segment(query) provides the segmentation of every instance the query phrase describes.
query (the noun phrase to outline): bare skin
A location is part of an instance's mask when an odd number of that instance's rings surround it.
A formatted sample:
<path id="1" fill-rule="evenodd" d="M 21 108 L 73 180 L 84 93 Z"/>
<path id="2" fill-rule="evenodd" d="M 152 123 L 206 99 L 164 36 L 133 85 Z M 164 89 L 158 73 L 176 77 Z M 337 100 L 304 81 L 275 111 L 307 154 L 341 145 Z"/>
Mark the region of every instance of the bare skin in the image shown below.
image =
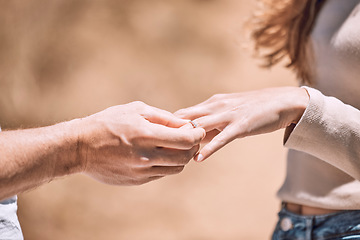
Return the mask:
<path id="1" fill-rule="evenodd" d="M 0 132 L 0 199 L 5 199 L 11 196 L 35 187 L 59 177 L 77 173 L 83 173 L 103 183 L 118 185 L 138 185 L 173 174 L 181 172 L 184 167 L 199 150 L 199 144 L 205 135 L 204 129 L 183 127 L 188 121 L 177 118 L 169 112 L 152 107 L 140 102 L 135 102 L 124 105 L 114 106 L 103 111 L 82 119 L 77 119 L 42 128 Z"/>
<path id="2" fill-rule="evenodd" d="M 177 111 L 175 115 L 182 118 L 193 120 L 197 126 L 205 129 L 207 133 L 204 143 L 207 143 L 200 151 L 194 159 L 198 161 L 202 161 L 209 157 L 218 150 L 235 139 L 244 137 L 254 135 L 272 132 L 286 127 L 293 123 L 297 123 L 301 117 L 309 101 L 309 97 L 305 89 L 296 87 L 279 87 L 241 93 L 225 94 L 218 94 L 199 104 L 188 108 Z"/>

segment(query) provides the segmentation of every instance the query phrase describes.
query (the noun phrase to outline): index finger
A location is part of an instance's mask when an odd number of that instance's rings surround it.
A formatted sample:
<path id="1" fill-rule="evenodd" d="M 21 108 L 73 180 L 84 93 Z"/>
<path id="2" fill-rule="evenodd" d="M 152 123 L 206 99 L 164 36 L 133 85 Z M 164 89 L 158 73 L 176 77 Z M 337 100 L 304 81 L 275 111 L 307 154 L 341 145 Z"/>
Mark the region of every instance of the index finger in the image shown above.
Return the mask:
<path id="1" fill-rule="evenodd" d="M 176 128 L 178 128 L 186 124 L 189 121 L 184 120 L 165 110 L 150 106 L 148 106 L 149 108 L 147 112 L 141 115 L 144 117 L 144 118 L 152 123 L 160 124 L 166 126 Z"/>
<path id="2" fill-rule="evenodd" d="M 180 109 L 174 113 L 174 115 L 180 118 L 185 119 L 189 119 L 191 120 L 196 119 L 203 116 L 210 115 L 211 113 L 211 112 L 210 108 L 203 105 L 204 104 L 199 104 L 194 106 L 182 109 Z"/>
<path id="3" fill-rule="evenodd" d="M 144 140 L 146 144 L 150 144 L 159 147 L 172 148 L 177 149 L 181 149 L 185 150 L 190 149 L 196 145 L 198 145 L 205 136 L 205 130 L 201 128 L 194 128 L 190 129 L 184 128 L 173 128 L 164 126 L 159 124 L 154 124 L 152 122 L 149 130 L 148 135 Z"/>

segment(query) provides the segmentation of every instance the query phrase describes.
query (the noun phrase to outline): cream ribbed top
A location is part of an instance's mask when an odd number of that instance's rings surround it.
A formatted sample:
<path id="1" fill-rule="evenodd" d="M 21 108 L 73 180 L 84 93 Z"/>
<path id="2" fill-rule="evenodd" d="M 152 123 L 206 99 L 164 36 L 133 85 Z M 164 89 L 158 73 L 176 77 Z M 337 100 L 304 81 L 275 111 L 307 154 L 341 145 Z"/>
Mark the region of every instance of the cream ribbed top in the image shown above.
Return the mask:
<path id="1" fill-rule="evenodd" d="M 314 60 L 315 82 L 313 88 L 307 88 L 310 98 L 309 104 L 301 119 L 287 140 L 285 146 L 290 148 L 287 161 L 287 175 L 285 181 L 278 193 L 280 200 L 311 206 L 333 209 L 360 209 L 360 90 L 360 0 L 328 0 L 319 15 L 311 36 L 314 54 Z"/>

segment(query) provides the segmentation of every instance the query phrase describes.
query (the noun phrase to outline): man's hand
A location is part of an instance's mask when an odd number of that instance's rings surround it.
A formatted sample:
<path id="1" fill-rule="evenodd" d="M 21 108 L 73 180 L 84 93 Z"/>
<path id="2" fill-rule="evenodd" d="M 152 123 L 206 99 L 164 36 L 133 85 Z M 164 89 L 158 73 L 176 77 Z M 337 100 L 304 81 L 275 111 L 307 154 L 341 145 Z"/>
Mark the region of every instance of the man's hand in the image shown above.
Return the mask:
<path id="1" fill-rule="evenodd" d="M 115 106 L 81 120 L 82 129 L 79 140 L 80 159 L 82 163 L 84 173 L 98 180 L 109 184 L 126 185 L 140 184 L 169 175 L 181 172 L 190 159 L 196 154 L 199 149 L 199 144 L 205 135 L 205 131 L 201 128 L 179 128 L 188 122 L 178 118 L 166 111 L 151 107 L 141 102 L 134 102 L 126 105 Z"/>

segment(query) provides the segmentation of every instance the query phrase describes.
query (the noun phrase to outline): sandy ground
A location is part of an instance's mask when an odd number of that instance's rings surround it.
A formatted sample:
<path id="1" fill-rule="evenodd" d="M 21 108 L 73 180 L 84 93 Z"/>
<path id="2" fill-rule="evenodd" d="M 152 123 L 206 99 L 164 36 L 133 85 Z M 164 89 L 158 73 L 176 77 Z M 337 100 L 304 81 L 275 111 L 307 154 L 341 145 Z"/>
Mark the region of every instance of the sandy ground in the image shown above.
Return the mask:
<path id="1" fill-rule="evenodd" d="M 217 93 L 239 92 L 273 86 L 296 85 L 293 75 L 281 68 L 269 70 L 259 68 L 245 44 L 242 25 L 254 7 L 252 2 L 243 0 L 176 0 L 70 1 L 21 0 L 0 2 L 0 73 L 0 119 L 3 129 L 45 125 L 90 114 L 110 106 L 140 100 L 157 107 L 172 111 L 198 103 Z M 282 131 L 271 134 L 236 140 L 202 164 L 191 162 L 181 174 L 137 187 L 118 187 L 101 184 L 86 176 L 76 175 L 57 180 L 31 191 L 19 195 L 19 216 L 26 240 L 60 239 L 93 240 L 97 239 L 166 240 L 228 240 L 239 239 L 250 240 L 269 239 L 280 203 L 274 195 L 284 179 L 286 149 L 282 148 Z"/>

